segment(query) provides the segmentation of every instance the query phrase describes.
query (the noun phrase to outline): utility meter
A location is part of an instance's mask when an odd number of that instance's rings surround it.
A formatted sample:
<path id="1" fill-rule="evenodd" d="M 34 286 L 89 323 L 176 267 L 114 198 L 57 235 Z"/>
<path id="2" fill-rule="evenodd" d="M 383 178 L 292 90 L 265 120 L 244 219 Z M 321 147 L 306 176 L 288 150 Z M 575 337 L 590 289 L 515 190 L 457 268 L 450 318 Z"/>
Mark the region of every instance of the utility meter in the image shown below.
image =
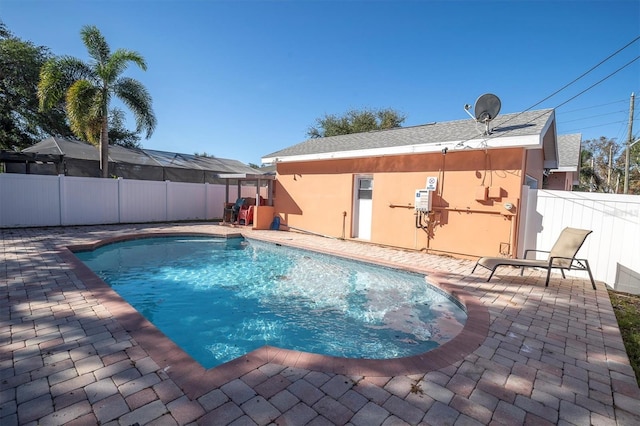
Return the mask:
<path id="1" fill-rule="evenodd" d="M 425 189 L 417 189 L 415 192 L 415 210 L 423 212 L 430 212 L 432 203 L 431 196 L 432 191 Z"/>

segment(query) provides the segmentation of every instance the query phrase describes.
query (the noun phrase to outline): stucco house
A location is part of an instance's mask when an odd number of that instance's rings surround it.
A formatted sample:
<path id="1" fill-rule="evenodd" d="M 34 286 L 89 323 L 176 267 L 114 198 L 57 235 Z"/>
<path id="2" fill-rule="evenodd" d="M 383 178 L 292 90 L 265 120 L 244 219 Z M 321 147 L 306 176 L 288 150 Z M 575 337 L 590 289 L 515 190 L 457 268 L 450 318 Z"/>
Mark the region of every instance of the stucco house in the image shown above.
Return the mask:
<path id="1" fill-rule="evenodd" d="M 281 223 L 291 228 L 339 238 L 363 240 L 379 244 L 464 257 L 491 255 L 514 256 L 517 252 L 518 233 L 523 184 L 533 188 L 541 187 L 545 173 L 559 168 L 555 111 L 550 109 L 500 115 L 487 125 L 468 119 L 323 138 L 311 139 L 267 155 L 262 158 L 263 163 L 275 164 L 277 175 L 274 189 L 273 214 L 280 217 Z"/>

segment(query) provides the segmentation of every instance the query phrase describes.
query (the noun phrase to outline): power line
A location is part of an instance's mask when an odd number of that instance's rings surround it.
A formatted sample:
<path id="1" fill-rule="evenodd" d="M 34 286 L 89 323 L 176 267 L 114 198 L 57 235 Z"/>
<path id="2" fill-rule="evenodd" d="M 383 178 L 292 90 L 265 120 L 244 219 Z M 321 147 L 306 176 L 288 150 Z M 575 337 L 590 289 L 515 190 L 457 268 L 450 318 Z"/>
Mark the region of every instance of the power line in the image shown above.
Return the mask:
<path id="1" fill-rule="evenodd" d="M 579 129 L 567 130 L 568 133 L 573 132 L 579 131 L 584 129 L 588 129 L 613 125 L 616 124 L 621 124 L 621 123 L 625 124 L 629 121 L 625 120 L 620 120 L 622 121 L 617 121 L 600 124 L 591 126 L 581 126 Z"/>
<path id="2" fill-rule="evenodd" d="M 603 104 L 586 107 L 581 108 L 573 110 L 565 111 L 562 112 L 562 114 L 566 114 L 576 112 L 582 111 L 584 110 L 597 108 L 614 104 L 621 103 L 629 103 L 628 99 L 623 99 L 615 101 L 614 101 Z"/>
<path id="3" fill-rule="evenodd" d="M 558 105 L 554 108 L 556 109 L 570 102 L 579 96 L 592 89 L 599 84 L 613 76 L 639 59 L 640 59 L 640 56 L 638 56 L 633 59 L 613 72 L 603 78 L 592 84 L 592 85 Z M 527 111 L 533 107 L 531 107 L 517 114 L 505 121 L 499 124 L 503 126 L 508 122 L 514 119 L 526 111 Z M 499 137 L 502 137 L 514 130 L 508 130 L 500 135 L 493 136 L 489 136 L 485 139 L 495 139 Z M 546 111 L 529 120 L 526 124 L 531 123 L 535 121 L 539 118 L 546 114 Z M 470 138 L 465 141 L 459 142 L 459 144 L 469 141 L 474 138 Z M 599 125 L 594 127 L 600 127 Z M 548 99 L 549 97 L 545 98 Z"/>
<path id="4" fill-rule="evenodd" d="M 640 56 L 637 56 L 626 64 L 606 76 L 588 87 L 565 101 L 556 106 L 554 109 L 556 109 L 564 105 L 580 96 L 611 77 L 636 61 L 640 58 Z M 518 114 L 502 123 L 500 124 L 503 125 L 512 120 L 523 113 L 531 109 L 531 107 L 526 110 Z M 531 119 L 529 122 L 530 123 L 534 121 L 543 116 L 547 112 L 545 112 Z M 488 138 L 490 139 L 494 139 L 497 137 L 501 137 L 514 130 L 509 130 L 500 135 Z M 640 39 L 640 36 L 634 40 L 634 41 Z M 534 106 L 539 104 L 539 103 L 535 104 Z M 548 96 L 545 100 L 549 98 Z"/>
<path id="5" fill-rule="evenodd" d="M 619 53 L 640 39 L 640 35 L 610 55 L 570 82 L 543 99 L 501 123 L 502 126 L 554 96 L 579 80 Z M 640 58 L 640 56 L 638 56 L 629 62 L 577 94 L 556 106 L 554 109 L 556 109 L 575 99 L 599 84 L 608 79 Z M 484 142 L 485 146 L 487 140 L 505 136 L 507 134 L 514 130 L 509 130 L 499 135 L 487 135 Z M 467 142 L 478 137 L 475 135 L 467 139 L 459 142 L 455 146 L 462 146 Z M 526 124 L 531 123 L 546 114 L 546 111 L 529 120 Z"/>
<path id="6" fill-rule="evenodd" d="M 562 106 L 588 91 L 589 90 L 611 77 L 634 62 L 640 59 L 640 56 L 633 59 L 626 64 L 616 70 L 612 73 L 606 76 L 600 80 L 585 89 L 569 99 L 555 107 L 556 109 Z"/>
<path id="7" fill-rule="evenodd" d="M 613 131 L 613 139 L 620 140 L 623 138 L 623 134 L 626 130 L 626 125 L 629 121 L 625 118 L 629 110 L 625 109 L 611 112 L 601 113 L 597 115 L 585 116 L 571 120 L 559 119 L 560 126 L 564 126 L 570 123 L 585 120 L 590 120 L 618 114 L 624 114 L 624 119 L 620 121 L 614 121 L 601 124 L 584 127 L 584 126 L 579 129 L 563 130 L 563 133 L 571 133 L 589 129 L 616 125 L 617 130 Z M 626 104 L 629 102 L 628 98 L 604 103 L 598 105 L 594 105 L 569 111 L 557 112 L 557 116 L 565 117 L 573 113 L 619 104 Z M 640 114 L 639 110 L 635 118 L 637 119 Z M 637 103 L 640 99 L 636 99 Z"/>
<path id="8" fill-rule="evenodd" d="M 627 118 L 617 121 L 613 121 L 590 126 L 582 126 L 577 129 L 563 130 L 563 133 L 568 133 L 579 132 L 583 130 L 596 128 L 615 125 L 619 125 L 618 127 L 618 131 L 614 132 L 614 136 L 610 138 L 620 141 L 625 140 L 627 136 L 626 134 L 627 130 L 628 119 Z M 640 112 L 636 112 L 634 115 L 634 121 L 640 119 Z M 562 124 L 564 124 L 571 121 L 563 121 Z M 622 112 L 628 113 L 628 111 L 624 111 Z M 578 120 L 571 120 L 576 121 Z"/>
<path id="9" fill-rule="evenodd" d="M 558 93 L 565 89 L 579 80 L 619 53 L 640 39 L 640 35 L 630 42 L 607 57 L 572 81 L 554 92 L 550 95 L 533 105 L 524 111 L 525 112 L 533 108 L 554 96 Z"/>
<path id="10" fill-rule="evenodd" d="M 564 120 L 561 122 L 566 123 L 567 123 L 584 120 L 601 117 L 609 115 L 611 115 L 623 113 L 627 113 L 629 111 L 623 110 L 618 110 L 620 111 L 616 111 L 589 116 L 571 120 Z"/>
<path id="11" fill-rule="evenodd" d="M 579 80 L 604 63 L 640 39 L 640 35 L 625 45 L 591 68 L 572 81 L 545 98 L 512 117 L 501 124 L 503 125 L 509 122 L 545 101 L 549 99 Z M 619 68 L 615 71 L 571 98 L 555 107 L 556 109 L 562 106 L 586 92 L 628 66 L 640 58 L 640 55 L 628 63 Z M 539 118 L 541 115 L 531 120 L 533 121 Z"/>

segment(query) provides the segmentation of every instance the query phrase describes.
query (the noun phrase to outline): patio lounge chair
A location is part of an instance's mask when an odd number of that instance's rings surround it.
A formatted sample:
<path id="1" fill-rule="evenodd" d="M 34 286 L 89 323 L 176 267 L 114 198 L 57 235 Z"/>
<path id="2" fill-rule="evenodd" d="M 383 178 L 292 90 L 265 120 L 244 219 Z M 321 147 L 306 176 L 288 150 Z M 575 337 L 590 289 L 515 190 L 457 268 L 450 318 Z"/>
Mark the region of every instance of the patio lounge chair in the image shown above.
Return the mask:
<path id="1" fill-rule="evenodd" d="M 483 257 L 478 260 L 472 271 L 473 274 L 477 266 L 481 266 L 491 271 L 487 281 L 488 283 L 499 266 L 513 266 L 521 268 L 521 276 L 525 267 L 532 267 L 543 268 L 547 270 L 547 274 L 545 286 L 549 286 L 550 274 L 552 269 L 560 269 L 563 277 L 566 278 L 563 270 L 580 270 L 587 271 L 594 290 L 596 289 L 595 283 L 587 259 L 577 259 L 576 256 L 580 248 L 588 235 L 593 231 L 567 227 L 561 233 L 558 239 L 550 251 L 546 251 L 529 249 L 524 252 L 524 259 L 517 259 L 497 257 Z M 529 252 L 549 253 L 547 259 L 531 259 L 527 258 Z"/>

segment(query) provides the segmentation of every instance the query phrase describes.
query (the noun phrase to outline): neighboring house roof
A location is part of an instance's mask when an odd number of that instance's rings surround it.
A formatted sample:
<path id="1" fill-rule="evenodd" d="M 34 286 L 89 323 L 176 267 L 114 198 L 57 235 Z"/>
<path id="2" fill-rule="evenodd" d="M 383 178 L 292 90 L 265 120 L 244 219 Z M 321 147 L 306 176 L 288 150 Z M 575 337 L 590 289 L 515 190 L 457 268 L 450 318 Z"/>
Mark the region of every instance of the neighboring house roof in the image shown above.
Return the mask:
<path id="1" fill-rule="evenodd" d="M 267 155 L 262 158 L 263 163 L 318 160 L 336 158 L 352 158 L 440 151 L 445 148 L 452 149 L 479 149 L 516 146 L 530 148 L 541 148 L 549 142 L 542 139 L 550 128 L 555 132 L 555 114 L 553 109 L 540 110 L 501 115 L 490 123 L 490 135 L 484 135 L 485 125 L 470 119 L 428 124 L 423 125 L 312 139 L 303 142 Z M 555 163 L 555 146 L 544 146 L 546 157 Z"/>
<path id="2" fill-rule="evenodd" d="M 551 172 L 571 172 L 578 171 L 579 168 L 582 134 L 571 134 L 569 135 L 558 135 L 557 145 L 558 147 L 558 166 L 556 169 L 552 169 Z"/>
<path id="3" fill-rule="evenodd" d="M 237 160 L 160 151 L 144 149 L 131 149 L 115 145 L 109 147 L 109 162 L 136 165 L 209 171 L 219 173 L 234 173 L 259 174 L 260 172 Z M 33 153 L 53 155 L 63 155 L 68 159 L 99 161 L 99 152 L 96 147 L 84 142 L 52 137 L 50 137 L 22 151 L 26 153 Z"/>

